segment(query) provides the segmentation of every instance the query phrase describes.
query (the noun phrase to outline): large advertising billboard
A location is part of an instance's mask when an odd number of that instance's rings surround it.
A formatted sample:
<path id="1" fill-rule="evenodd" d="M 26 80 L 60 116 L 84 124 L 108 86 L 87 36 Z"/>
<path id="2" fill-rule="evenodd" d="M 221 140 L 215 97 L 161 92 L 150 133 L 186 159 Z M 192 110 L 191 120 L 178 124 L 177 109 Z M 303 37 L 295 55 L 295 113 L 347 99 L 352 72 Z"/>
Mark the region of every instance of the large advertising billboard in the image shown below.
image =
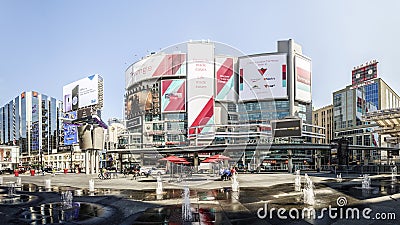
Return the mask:
<path id="1" fill-rule="evenodd" d="M 63 123 L 64 137 L 64 145 L 70 145 L 78 143 L 78 132 L 77 125 L 76 125 L 66 122 Z M 77 112 L 75 111 L 71 111 L 73 112 L 64 113 L 64 118 L 71 119 L 69 120 L 73 120 L 77 119 Z"/>
<path id="2" fill-rule="evenodd" d="M 214 51 L 214 45 L 211 43 L 188 43 L 188 69 L 187 80 L 188 84 L 187 91 L 188 104 L 187 108 L 188 112 L 188 122 L 189 134 L 194 134 L 196 129 L 194 127 L 214 124 Z M 202 133 L 210 131 L 211 127 L 198 128 L 198 133 Z"/>
<path id="3" fill-rule="evenodd" d="M 311 62 L 310 60 L 296 55 L 295 58 L 295 80 L 296 78 L 295 87 L 295 99 L 309 103 L 311 100 L 312 95 L 311 92 L 311 73 L 312 69 L 311 66 Z"/>
<path id="4" fill-rule="evenodd" d="M 76 111 L 81 108 L 89 106 L 96 105 L 99 103 L 99 79 L 103 79 L 99 75 L 95 74 L 85 78 L 69 84 L 63 87 L 63 96 L 64 112 Z"/>
<path id="5" fill-rule="evenodd" d="M 182 79 L 178 79 L 176 80 L 163 80 L 161 83 L 161 112 L 165 113 L 168 112 L 181 112 L 185 111 L 186 97 L 186 81 Z"/>
<path id="6" fill-rule="evenodd" d="M 378 74 L 377 70 L 378 63 L 375 59 L 371 61 L 354 68 L 352 71 L 352 85 L 356 85 L 372 79 L 377 78 L 377 74 Z"/>
<path id="7" fill-rule="evenodd" d="M 235 84 L 234 67 L 234 59 L 231 57 L 216 57 L 215 60 L 215 76 L 216 90 L 215 99 L 221 101 L 235 101 L 235 98 L 237 95 L 234 84 Z"/>
<path id="8" fill-rule="evenodd" d="M 152 105 L 153 101 L 152 94 L 150 90 L 140 89 L 136 89 L 132 88 L 128 90 L 127 95 L 125 99 L 125 107 L 126 119 L 129 120 L 134 118 L 140 115 L 144 114 L 145 111 L 148 110 L 152 109 Z"/>
<path id="9" fill-rule="evenodd" d="M 125 74 L 126 88 L 128 88 L 132 85 L 140 81 L 152 78 L 152 77 L 171 76 L 182 76 L 186 75 L 186 54 L 182 53 L 172 54 L 168 54 L 160 53 L 158 54 L 151 55 L 139 61 L 132 65 L 127 69 Z"/>
<path id="10" fill-rule="evenodd" d="M 250 100 L 268 99 L 283 98 L 287 98 L 287 81 L 286 72 L 287 58 L 286 54 L 275 54 L 273 55 L 267 55 L 248 57 L 239 59 L 239 73 L 240 77 L 239 84 L 239 97 L 241 101 Z"/>

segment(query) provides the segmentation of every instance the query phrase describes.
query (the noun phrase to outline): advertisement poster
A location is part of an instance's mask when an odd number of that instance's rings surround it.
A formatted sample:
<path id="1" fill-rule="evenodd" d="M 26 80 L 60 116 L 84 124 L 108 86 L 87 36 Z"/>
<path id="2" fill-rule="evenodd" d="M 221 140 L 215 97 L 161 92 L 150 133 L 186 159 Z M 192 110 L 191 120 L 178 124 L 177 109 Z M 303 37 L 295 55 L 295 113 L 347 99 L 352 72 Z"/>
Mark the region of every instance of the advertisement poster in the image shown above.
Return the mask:
<path id="1" fill-rule="evenodd" d="M 78 129 L 77 125 L 65 122 L 64 124 L 63 122 L 64 138 L 64 145 L 70 145 L 78 143 Z M 77 119 L 77 115 L 76 111 L 71 111 L 73 112 L 64 113 L 64 118 L 69 118 L 67 119 L 73 120 Z"/>
<path id="2" fill-rule="evenodd" d="M 231 57 L 216 57 L 215 59 L 216 75 L 215 73 L 216 83 L 216 93 L 215 98 L 216 100 L 225 101 L 235 101 L 235 96 L 237 95 L 235 90 L 234 83 L 235 85 L 234 66 L 234 59 Z"/>
<path id="3" fill-rule="evenodd" d="M 131 119 L 140 115 L 144 113 L 144 111 L 152 109 L 152 94 L 150 90 L 143 90 L 135 92 L 134 93 L 132 88 L 131 90 L 129 90 L 126 98 L 125 99 L 126 115 L 126 119 Z"/>
<path id="4" fill-rule="evenodd" d="M 303 58 L 299 56 L 295 56 L 295 77 L 296 81 L 295 86 L 296 86 L 295 99 L 298 100 L 306 102 L 311 102 L 311 61 L 307 59 Z"/>
<path id="5" fill-rule="evenodd" d="M 352 71 L 352 85 L 356 85 L 372 79 L 377 78 L 378 72 L 378 62 L 375 60 L 372 61 L 361 65 L 362 66 L 355 67 Z"/>
<path id="6" fill-rule="evenodd" d="M 214 45 L 210 43 L 188 43 L 188 73 L 187 78 L 188 86 L 187 90 L 188 100 L 188 120 L 189 134 L 193 134 L 197 131 L 194 127 L 214 124 L 214 51 Z M 203 127 L 198 129 L 198 133 L 202 133 L 210 131 L 212 127 Z"/>
<path id="7" fill-rule="evenodd" d="M 125 73 L 125 85 L 127 89 L 132 85 L 143 80 L 149 79 L 153 77 L 168 76 L 186 76 L 186 54 L 181 53 L 175 54 L 169 54 L 159 53 L 157 54 L 151 55 L 135 63 L 128 68 Z"/>
<path id="8" fill-rule="evenodd" d="M 240 77 L 239 86 L 239 97 L 241 101 L 252 100 L 282 98 L 287 98 L 287 86 L 286 69 L 287 59 L 286 54 L 277 54 L 273 55 L 266 55 L 241 58 L 239 60 L 239 73 Z"/>
<path id="9" fill-rule="evenodd" d="M 166 112 L 181 112 L 185 111 L 186 97 L 186 81 L 182 79 L 180 80 L 163 80 L 161 84 L 161 112 L 165 113 Z"/>
<path id="10" fill-rule="evenodd" d="M 98 88 L 99 84 L 99 79 L 103 79 L 96 74 L 77 81 L 69 84 L 63 87 L 63 98 L 64 112 L 76 111 L 77 110 L 84 107 L 95 105 L 99 103 L 99 92 Z"/>

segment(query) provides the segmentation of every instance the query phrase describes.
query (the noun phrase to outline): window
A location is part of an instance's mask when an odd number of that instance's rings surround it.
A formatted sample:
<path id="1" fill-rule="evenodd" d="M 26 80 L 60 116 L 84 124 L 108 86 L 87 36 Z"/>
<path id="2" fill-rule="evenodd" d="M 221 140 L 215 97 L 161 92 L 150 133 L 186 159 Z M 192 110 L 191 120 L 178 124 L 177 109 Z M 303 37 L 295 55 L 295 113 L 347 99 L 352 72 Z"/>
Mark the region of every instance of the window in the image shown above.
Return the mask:
<path id="1" fill-rule="evenodd" d="M 364 135 L 364 145 L 367 146 L 371 146 L 371 142 L 370 135 Z"/>
<path id="2" fill-rule="evenodd" d="M 356 136 L 356 145 L 362 145 L 363 144 L 362 140 L 362 136 Z"/>

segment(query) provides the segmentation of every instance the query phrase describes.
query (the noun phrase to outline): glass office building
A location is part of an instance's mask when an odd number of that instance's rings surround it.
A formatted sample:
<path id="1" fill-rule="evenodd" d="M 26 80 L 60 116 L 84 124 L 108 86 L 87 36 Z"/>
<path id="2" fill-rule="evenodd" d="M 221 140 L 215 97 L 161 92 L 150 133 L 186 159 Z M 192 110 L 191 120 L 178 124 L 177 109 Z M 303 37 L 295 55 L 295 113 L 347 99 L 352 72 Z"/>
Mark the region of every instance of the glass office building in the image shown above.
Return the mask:
<path id="1" fill-rule="evenodd" d="M 378 127 L 374 124 L 368 122 L 364 122 L 362 117 L 368 112 L 373 112 L 373 111 L 399 107 L 400 103 L 400 98 L 398 94 L 380 78 L 372 78 L 360 84 L 352 84 L 341 90 L 339 90 L 333 93 L 333 126 L 334 138 L 346 138 L 349 142 L 350 145 L 368 146 L 380 146 L 383 141 L 375 131 Z M 360 162 L 364 160 L 379 160 L 378 151 L 373 151 L 369 154 L 359 150 L 352 153 L 351 159 L 353 163 Z"/>
<path id="2" fill-rule="evenodd" d="M 55 98 L 33 91 L 28 92 L 23 92 L 16 98 L 0 108 L 0 144 L 20 147 L 21 158 L 22 162 L 39 161 L 39 153 L 47 154 L 52 153 L 53 150 L 57 149 L 59 143 L 62 142 L 61 123 L 60 119 L 62 107 L 62 102 L 55 99 Z"/>

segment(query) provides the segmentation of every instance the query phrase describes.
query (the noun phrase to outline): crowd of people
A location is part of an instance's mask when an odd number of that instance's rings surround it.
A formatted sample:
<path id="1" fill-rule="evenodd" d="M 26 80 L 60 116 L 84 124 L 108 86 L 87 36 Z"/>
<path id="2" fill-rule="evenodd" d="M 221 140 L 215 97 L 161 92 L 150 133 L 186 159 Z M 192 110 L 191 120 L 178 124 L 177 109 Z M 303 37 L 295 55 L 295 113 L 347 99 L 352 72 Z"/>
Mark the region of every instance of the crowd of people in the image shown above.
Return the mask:
<path id="1" fill-rule="evenodd" d="M 229 168 L 231 169 L 227 168 L 221 168 L 220 171 L 221 180 L 227 180 L 231 179 L 232 176 L 236 173 L 236 169 L 233 167 Z"/>

